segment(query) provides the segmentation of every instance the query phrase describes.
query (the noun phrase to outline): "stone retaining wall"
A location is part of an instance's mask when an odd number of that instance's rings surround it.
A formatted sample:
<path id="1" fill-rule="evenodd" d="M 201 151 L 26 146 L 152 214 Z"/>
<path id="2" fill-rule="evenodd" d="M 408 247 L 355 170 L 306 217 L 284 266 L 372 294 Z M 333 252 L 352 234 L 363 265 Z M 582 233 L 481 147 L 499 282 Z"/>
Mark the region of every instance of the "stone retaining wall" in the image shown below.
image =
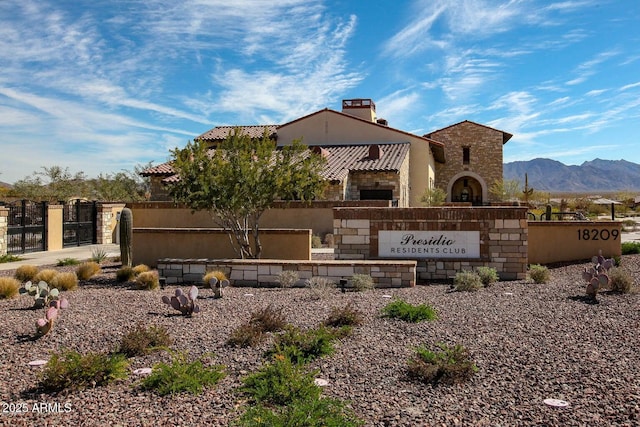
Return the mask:
<path id="1" fill-rule="evenodd" d="M 205 272 L 219 270 L 224 271 L 233 286 L 279 286 L 277 281 L 279 273 L 285 270 L 298 271 L 300 279 L 297 285 L 303 285 L 306 280 L 312 277 L 324 277 L 338 284 L 341 279 L 347 279 L 356 274 L 367 274 L 372 276 L 377 287 L 383 288 L 404 287 L 411 287 L 416 285 L 416 261 L 389 261 L 385 260 L 369 261 L 314 261 L 258 260 L 247 260 L 233 259 L 223 260 L 201 259 L 159 259 L 157 267 L 160 277 L 165 278 L 167 284 L 201 283 Z"/>

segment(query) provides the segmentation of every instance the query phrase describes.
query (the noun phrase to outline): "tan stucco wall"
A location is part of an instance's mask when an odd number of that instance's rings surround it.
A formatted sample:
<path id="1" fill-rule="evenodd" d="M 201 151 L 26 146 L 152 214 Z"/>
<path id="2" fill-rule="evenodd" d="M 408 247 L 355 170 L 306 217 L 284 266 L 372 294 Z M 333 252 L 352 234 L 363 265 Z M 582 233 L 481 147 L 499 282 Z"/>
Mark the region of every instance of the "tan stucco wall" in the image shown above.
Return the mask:
<path id="1" fill-rule="evenodd" d="M 216 259 L 238 258 L 237 254 L 233 251 L 227 233 L 220 229 L 204 228 L 133 228 L 132 251 L 134 264 L 145 264 L 151 267 L 156 267 L 158 259 L 168 258 L 183 259 L 199 258 Z M 261 243 L 263 247 L 262 258 L 310 260 L 311 256 L 311 230 L 301 230 L 261 230 Z"/>
<path id="2" fill-rule="evenodd" d="M 528 256 L 530 264 L 546 264 L 560 262 L 569 262 L 590 259 L 601 250 L 605 257 L 621 256 L 621 230 L 622 226 L 620 222 L 562 221 L 530 221 L 528 225 L 529 231 L 529 243 Z M 577 282 L 582 279 L 576 278 Z"/>
<path id="3" fill-rule="evenodd" d="M 48 212 L 47 215 L 47 241 L 48 245 L 47 250 L 51 251 L 63 249 L 63 205 L 47 205 Z"/>
<path id="4" fill-rule="evenodd" d="M 467 176 L 479 180 L 484 184 L 483 190 L 483 202 L 500 202 L 491 197 L 488 191 L 492 184 L 503 179 L 503 132 L 470 122 L 463 122 L 456 125 L 434 132 L 429 137 L 444 144 L 446 163 L 436 165 L 436 186 L 446 191 L 451 188 L 454 180 Z M 470 160 L 468 165 L 463 164 L 463 147 L 470 147 Z M 447 194 L 447 201 L 451 201 L 451 194 Z"/>
<path id="5" fill-rule="evenodd" d="M 278 128 L 278 145 L 289 145 L 294 140 L 302 138 L 302 143 L 308 145 L 341 145 L 379 143 L 407 142 L 411 144 L 410 152 L 409 175 L 410 184 L 409 201 L 409 206 L 420 206 L 420 198 L 428 186 L 429 178 L 435 178 L 435 161 L 431 152 L 428 142 L 421 138 L 385 126 L 356 119 L 329 110 L 325 110 L 318 113 L 290 123 Z"/>

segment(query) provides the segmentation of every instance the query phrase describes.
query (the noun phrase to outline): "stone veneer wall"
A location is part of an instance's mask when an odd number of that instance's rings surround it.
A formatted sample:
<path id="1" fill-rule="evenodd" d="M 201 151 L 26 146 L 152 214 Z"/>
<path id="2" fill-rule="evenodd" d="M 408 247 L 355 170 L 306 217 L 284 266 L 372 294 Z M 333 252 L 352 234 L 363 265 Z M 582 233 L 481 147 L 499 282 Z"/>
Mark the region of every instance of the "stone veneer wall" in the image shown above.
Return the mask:
<path id="1" fill-rule="evenodd" d="M 123 209 L 126 204 L 107 204 L 99 203 L 97 210 L 97 222 L 96 226 L 97 230 L 97 244 L 111 244 L 114 242 L 113 235 L 116 225 L 116 215 L 114 211 Z"/>
<path id="2" fill-rule="evenodd" d="M 450 279 L 459 271 L 472 269 L 478 266 L 487 266 L 495 268 L 503 280 L 518 280 L 526 278 L 528 259 L 528 235 L 527 208 L 485 207 L 441 207 L 437 208 L 334 208 L 334 239 L 336 259 L 378 259 L 378 234 L 380 230 L 425 231 L 480 231 L 480 257 L 476 259 L 450 258 L 417 259 L 417 280 L 435 280 Z"/>
<path id="3" fill-rule="evenodd" d="M 436 186 L 446 191 L 449 183 L 453 177 L 465 171 L 475 173 L 484 179 L 488 190 L 494 182 L 503 180 L 503 132 L 481 125 L 469 122 L 463 122 L 429 134 L 430 138 L 444 143 L 446 163 L 436 163 Z M 470 159 L 469 164 L 463 164 L 463 147 L 470 147 Z M 500 201 L 492 199 L 492 195 L 488 193 L 489 200 L 483 202 L 493 202 Z"/>
<path id="4" fill-rule="evenodd" d="M 7 239 L 8 227 L 8 215 L 9 209 L 0 207 L 0 255 L 7 255 L 8 245 Z"/>
<path id="5" fill-rule="evenodd" d="M 301 286 L 312 277 L 321 277 L 329 279 L 338 284 L 341 279 L 347 279 L 356 274 L 368 274 L 373 277 L 376 287 L 382 288 L 415 286 L 416 280 L 416 262 L 399 260 L 385 261 L 321 261 L 251 260 L 169 259 L 159 259 L 157 267 L 160 277 L 165 278 L 167 284 L 202 283 L 202 278 L 207 271 L 222 270 L 234 286 L 278 286 L 278 274 L 285 270 L 298 271 L 300 280 L 296 285 Z"/>

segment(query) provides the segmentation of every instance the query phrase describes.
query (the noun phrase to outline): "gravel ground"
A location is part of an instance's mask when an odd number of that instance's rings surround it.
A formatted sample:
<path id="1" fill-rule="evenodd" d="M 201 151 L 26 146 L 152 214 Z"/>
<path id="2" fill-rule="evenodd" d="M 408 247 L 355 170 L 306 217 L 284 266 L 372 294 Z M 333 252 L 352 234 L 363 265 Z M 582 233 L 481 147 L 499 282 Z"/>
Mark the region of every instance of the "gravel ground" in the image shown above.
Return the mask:
<path id="1" fill-rule="evenodd" d="M 289 323 L 302 327 L 312 327 L 324 320 L 332 309 L 350 303 L 364 313 L 365 323 L 337 344 L 336 354 L 311 363 L 329 383 L 323 394 L 349 401 L 356 414 L 370 426 L 587 426 L 640 426 L 640 301 L 637 294 L 600 293 L 599 304 L 588 304 L 580 298 L 585 293 L 580 273 L 586 263 L 552 268 L 550 283 L 539 286 L 527 281 L 501 282 L 475 293 L 454 293 L 444 284 L 343 294 L 336 290 L 323 299 L 314 299 L 307 289 L 228 288 L 223 299 L 212 299 L 212 290 L 201 290 L 200 313 L 188 319 L 173 315 L 160 301 L 161 295 L 173 293 L 173 286 L 159 291 L 140 291 L 115 283 L 116 265 L 105 265 L 102 273 L 66 295 L 72 305 L 63 313 L 51 334 L 36 341 L 20 339 L 33 333 L 33 320 L 41 314 L 30 309 L 32 298 L 24 296 L 10 300 L 0 300 L 0 425 L 80 426 L 107 425 L 140 426 L 224 426 L 242 413 L 245 398 L 236 391 L 243 377 L 260 366 L 269 341 L 257 348 L 239 349 L 224 345 L 232 330 L 249 319 L 251 313 L 270 304 L 283 310 Z M 212 363 L 226 365 L 227 376 L 216 386 L 197 396 L 183 394 L 164 398 L 136 388 L 139 378 L 132 374 L 129 379 L 108 386 L 51 395 L 34 390 L 41 368 L 28 367 L 29 360 L 46 359 L 52 351 L 68 348 L 83 352 L 109 351 L 117 346 L 122 336 L 138 323 L 164 325 L 176 340 L 174 349 L 187 350 L 192 358 L 213 351 Z M 406 378 L 406 363 L 416 346 L 440 341 L 467 346 L 480 371 L 468 382 L 461 385 L 432 387 Z M 414 303 L 427 303 L 438 309 L 438 321 L 412 324 L 380 317 L 380 310 L 389 300 L 387 294 Z M 170 358 L 164 352 L 131 359 L 131 371 Z M 622 267 L 630 272 L 639 286 L 640 255 L 629 255 L 622 258 Z M 562 399 L 570 405 L 561 408 L 545 405 L 546 398 Z M 36 411 L 44 403 L 44 412 Z"/>

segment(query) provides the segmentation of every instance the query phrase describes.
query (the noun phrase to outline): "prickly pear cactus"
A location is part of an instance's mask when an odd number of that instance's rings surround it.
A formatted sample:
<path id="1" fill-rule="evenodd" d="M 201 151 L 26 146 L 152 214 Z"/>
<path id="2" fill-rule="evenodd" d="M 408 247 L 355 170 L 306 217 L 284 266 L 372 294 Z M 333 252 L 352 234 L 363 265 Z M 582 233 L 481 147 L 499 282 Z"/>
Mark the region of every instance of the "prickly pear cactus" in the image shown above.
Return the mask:
<path id="1" fill-rule="evenodd" d="M 174 296 L 170 297 L 166 295 L 162 297 L 162 302 L 179 311 L 180 311 L 183 316 L 191 317 L 193 313 L 198 313 L 200 310 L 199 306 L 195 303 L 198 296 L 198 287 L 192 286 L 187 293 L 183 292 L 180 288 L 176 289 Z"/>
<path id="2" fill-rule="evenodd" d="M 592 261 L 594 265 L 585 269 L 582 274 L 582 278 L 586 283 L 586 294 L 589 299 L 595 302 L 597 301 L 597 294 L 600 289 L 610 285 L 609 270 L 615 266 L 615 261 L 613 258 L 609 259 L 605 259 L 602 255 L 602 251 L 599 251 L 599 255 L 593 257 Z"/>
<path id="3" fill-rule="evenodd" d="M 132 267 L 132 234 L 133 222 L 132 211 L 128 208 L 124 208 L 120 214 L 119 239 L 122 266 Z"/>
<path id="4" fill-rule="evenodd" d="M 217 278 L 213 277 L 209 280 L 209 285 L 214 292 L 214 298 L 222 298 L 223 294 L 223 288 L 227 287 L 229 285 L 229 281 L 227 279 L 219 280 Z"/>

